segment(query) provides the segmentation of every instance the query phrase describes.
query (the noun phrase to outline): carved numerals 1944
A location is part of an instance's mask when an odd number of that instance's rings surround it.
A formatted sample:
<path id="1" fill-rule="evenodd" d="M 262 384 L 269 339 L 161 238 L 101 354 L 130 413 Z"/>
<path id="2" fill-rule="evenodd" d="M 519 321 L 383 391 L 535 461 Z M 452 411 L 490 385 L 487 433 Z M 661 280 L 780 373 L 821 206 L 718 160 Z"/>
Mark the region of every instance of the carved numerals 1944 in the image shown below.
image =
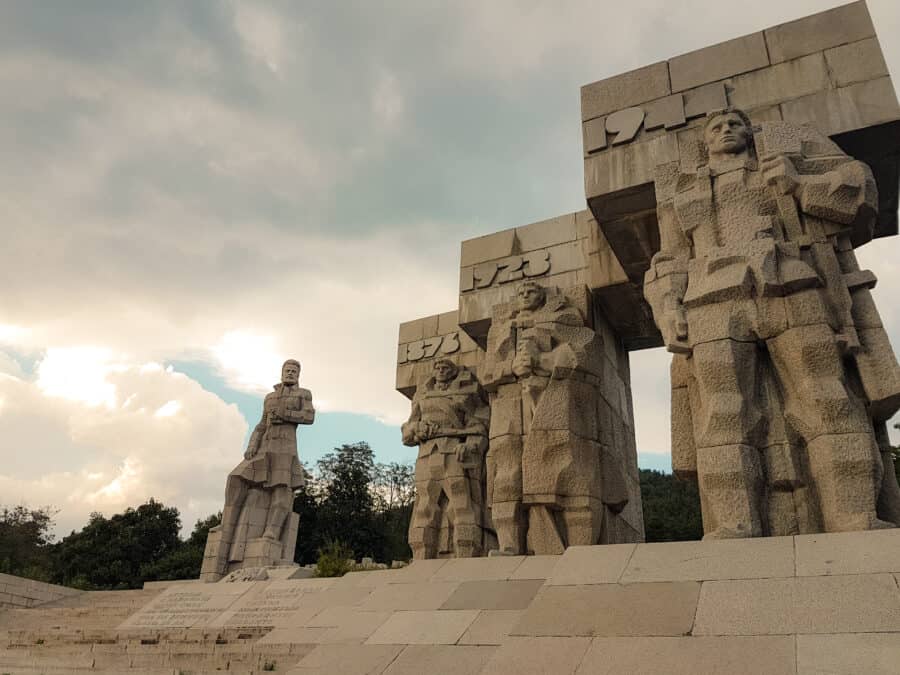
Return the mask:
<path id="1" fill-rule="evenodd" d="M 459 334 L 455 332 L 450 334 L 416 341 L 399 346 L 398 363 L 402 364 L 406 362 L 432 358 L 439 354 L 450 355 L 460 350 Z"/>

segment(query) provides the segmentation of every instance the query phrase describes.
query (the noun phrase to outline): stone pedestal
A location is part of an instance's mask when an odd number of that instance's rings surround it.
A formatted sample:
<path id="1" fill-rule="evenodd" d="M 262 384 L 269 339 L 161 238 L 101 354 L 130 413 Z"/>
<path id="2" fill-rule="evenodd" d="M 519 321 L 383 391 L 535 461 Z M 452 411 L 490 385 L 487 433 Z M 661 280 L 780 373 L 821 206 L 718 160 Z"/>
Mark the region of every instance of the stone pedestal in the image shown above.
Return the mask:
<path id="1" fill-rule="evenodd" d="M 240 568 L 259 568 L 279 566 L 297 566 L 293 561 L 299 523 L 299 516 L 295 512 L 288 515 L 280 541 L 260 537 L 247 540 L 244 548 L 242 561 L 228 561 L 232 541 L 222 541 L 222 530 L 217 528 L 211 529 L 208 537 L 201 570 L 200 580 L 206 582 L 216 582 L 228 574 Z"/>

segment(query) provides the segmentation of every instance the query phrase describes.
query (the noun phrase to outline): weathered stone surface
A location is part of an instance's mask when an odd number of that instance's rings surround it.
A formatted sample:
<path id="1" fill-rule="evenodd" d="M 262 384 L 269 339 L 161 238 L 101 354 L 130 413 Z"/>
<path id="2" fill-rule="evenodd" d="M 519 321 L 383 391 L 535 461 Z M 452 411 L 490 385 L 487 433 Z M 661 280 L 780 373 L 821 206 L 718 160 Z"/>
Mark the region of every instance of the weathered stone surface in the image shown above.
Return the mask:
<path id="1" fill-rule="evenodd" d="M 482 610 L 459 640 L 458 644 L 487 645 L 500 645 L 506 641 L 512 630 L 523 614 L 523 610 Z"/>
<path id="2" fill-rule="evenodd" d="M 636 549 L 636 544 L 619 544 L 602 546 L 570 546 L 560 558 L 547 582 L 551 586 L 562 585 L 617 584 Z"/>
<path id="3" fill-rule="evenodd" d="M 419 447 L 415 470 L 416 496 L 409 528 L 409 543 L 415 559 L 430 559 L 452 555 L 458 557 L 480 556 L 485 550 L 485 529 L 488 525 L 483 477 L 490 413 L 486 395 L 472 372 L 445 358 L 434 362 L 431 376 L 417 388 L 409 420 L 401 428 L 404 445 Z"/>
<path id="4" fill-rule="evenodd" d="M 320 645 L 301 660 L 291 672 L 299 675 L 306 673 L 339 673 L 343 675 L 376 675 L 383 672 L 388 666 L 402 652 L 403 647 L 396 645 L 370 645 Z"/>
<path id="5" fill-rule="evenodd" d="M 478 581 L 463 582 L 443 604 L 440 609 L 518 610 L 526 608 L 530 603 L 544 582 L 540 579 L 534 580 Z"/>
<path id="6" fill-rule="evenodd" d="M 487 471 L 487 498 L 500 551 L 513 555 L 524 553 L 557 554 L 569 546 L 600 543 L 605 523 L 607 534 L 616 535 L 615 521 L 631 497 L 623 479 L 629 467 L 618 452 L 603 450 L 603 443 L 612 429 L 600 430 L 597 411 L 603 397 L 602 381 L 608 370 L 602 338 L 592 327 L 587 289 L 562 290 L 527 280 L 518 286 L 516 302 L 494 306 L 481 375 L 482 384 L 491 396 L 492 413 Z"/>
<path id="7" fill-rule="evenodd" d="M 864 1 L 859 1 L 809 16 L 771 28 L 764 32 L 772 64 L 778 63 L 836 46 L 874 36 L 875 31 Z"/>
<path id="8" fill-rule="evenodd" d="M 293 512 L 293 490 L 305 484 L 302 467 L 297 456 L 296 427 L 300 424 L 312 424 L 315 416 L 310 390 L 298 387 L 300 363 L 290 358 L 282 367 L 281 382 L 264 399 L 262 418 L 253 431 L 242 461 L 228 476 L 221 524 L 210 530 L 201 571 L 201 579 L 208 582 L 217 581 L 227 574 L 243 568 L 282 565 L 292 565 L 299 520 Z"/>
<path id="9" fill-rule="evenodd" d="M 661 62 L 583 86 L 581 92 L 582 120 L 587 120 L 664 96 L 670 93 L 668 64 Z"/>
<path id="10" fill-rule="evenodd" d="M 824 54 L 818 53 L 732 78 L 729 98 L 731 105 L 746 110 L 779 103 L 784 100 L 786 92 L 790 92 L 792 99 L 827 89 L 830 85 L 828 68 Z"/>
<path id="11" fill-rule="evenodd" d="M 513 254 L 515 238 L 515 230 L 505 230 L 497 233 L 462 241 L 460 265 L 463 267 L 491 260 L 502 258 Z"/>
<path id="12" fill-rule="evenodd" d="M 867 80 L 875 79 L 889 75 L 880 46 L 877 39 L 873 37 L 830 49 L 825 51 L 824 54 L 835 85 L 841 87 Z"/>
<path id="13" fill-rule="evenodd" d="M 641 582 L 765 578 L 793 577 L 795 569 L 794 560 L 794 541 L 792 537 L 774 537 L 753 543 L 752 550 L 744 540 L 696 542 L 673 542 L 654 544 L 638 544 L 619 580 L 623 584 Z"/>
<path id="14" fill-rule="evenodd" d="M 765 41 L 762 33 L 755 33 L 669 59 L 669 69 L 671 77 L 672 91 L 677 92 L 768 66 L 769 62 Z"/>
<path id="15" fill-rule="evenodd" d="M 437 673 L 449 675 L 477 675 L 494 652 L 495 648 L 487 646 L 409 645 L 384 672 L 387 675 L 420 675 L 424 673 Z"/>
<path id="16" fill-rule="evenodd" d="M 252 582 L 235 582 L 237 583 L 210 585 L 194 585 L 184 588 L 176 586 L 167 589 L 121 624 L 121 629 L 193 627 L 205 627 L 246 594 L 254 595 L 262 591 L 262 587 Z"/>
<path id="17" fill-rule="evenodd" d="M 524 561 L 516 569 L 510 579 L 539 579 L 543 580 L 551 577 L 557 563 L 562 556 L 538 555 L 526 557 Z"/>
<path id="18" fill-rule="evenodd" d="M 700 587 L 698 582 L 675 582 L 671 583 L 645 583 L 629 585 L 610 584 L 571 586 L 547 586 L 540 591 L 513 630 L 513 635 L 540 636 L 557 635 L 580 636 L 678 636 L 688 634 L 692 628 Z"/>
<path id="19" fill-rule="evenodd" d="M 900 626 L 900 593 L 893 577 L 888 574 L 859 575 L 703 582 L 693 631 L 693 635 L 751 635 L 848 633 L 890 631 Z"/>
<path id="20" fill-rule="evenodd" d="M 831 135 L 895 120 L 900 118 L 900 109 L 890 78 L 879 78 L 831 90 L 820 92 L 782 103 L 781 108 L 784 120 L 809 123 L 813 124 L 825 134 Z"/>
<path id="21" fill-rule="evenodd" d="M 440 608 L 453 596 L 460 586 L 460 582 L 447 582 L 432 581 L 406 584 L 388 584 L 374 589 L 360 605 L 361 609 L 368 610 L 435 610 Z"/>
<path id="22" fill-rule="evenodd" d="M 891 675 L 897 672 L 897 665 L 900 658 L 900 633 L 866 633 L 835 635 L 797 635 L 797 675 L 818 675 L 825 673 L 832 675 L 855 675 L 862 673 L 869 675 Z"/>
<path id="23" fill-rule="evenodd" d="M 877 212 L 877 188 L 869 167 L 843 154 L 828 137 L 812 128 L 773 120 L 754 127 L 742 110 L 711 113 L 704 127 L 700 167 L 680 164 L 677 189 L 662 192 L 657 208 L 661 246 L 645 275 L 644 292 L 669 351 L 676 354 L 678 373 L 673 363 L 673 455 L 676 470 L 699 481 L 705 537 L 719 539 L 892 527 L 900 511 L 894 473 L 882 471 L 874 425 L 866 412 L 890 400 L 891 416 L 900 397 L 900 372 L 890 348 L 881 347 L 882 376 L 861 375 L 861 380 L 881 383 L 870 401 L 846 383 L 864 368 L 845 365 L 860 349 L 851 295 L 863 292 L 849 280 L 860 273 L 851 249 L 872 238 Z M 744 89 L 759 104 L 782 89 L 799 90 L 806 79 L 814 90 L 826 79 L 823 56 L 815 54 L 744 77 L 770 83 Z M 792 84 L 776 83 L 780 72 L 794 72 Z M 885 395 L 884 383 L 897 394 Z"/>
<path id="24" fill-rule="evenodd" d="M 367 639 L 366 644 L 441 644 L 454 645 L 478 616 L 478 610 L 440 610 L 438 611 L 410 611 L 396 612 Z"/>
<path id="25" fill-rule="evenodd" d="M 323 627 L 329 628 L 315 642 L 328 644 L 333 643 L 361 643 L 372 635 L 394 615 L 388 611 L 365 611 L 352 607 L 330 607 L 317 614 L 314 618 L 307 622 L 308 628 Z"/>
<path id="26" fill-rule="evenodd" d="M 891 530 L 819 534 L 798 536 L 794 538 L 796 553 L 796 576 L 814 576 L 856 574 L 888 573 L 900 572 L 900 528 Z"/>
<path id="27" fill-rule="evenodd" d="M 494 579 L 495 580 L 503 580 L 510 579 L 524 560 L 524 556 L 500 556 L 484 559 L 450 559 L 435 572 L 432 578 L 436 581 L 465 581 Z"/>
<path id="28" fill-rule="evenodd" d="M 713 675 L 719 673 L 733 675 L 795 675 L 794 637 L 790 636 L 752 636 L 730 637 L 646 637 L 594 638 L 577 671 L 578 675 L 604 675 L 618 673 L 633 675 L 656 675 L 661 672 L 670 675 Z M 832 671 L 821 670 L 815 672 L 820 673 Z"/>
<path id="29" fill-rule="evenodd" d="M 558 675 L 567 675 L 575 673 L 590 644 L 590 640 L 586 638 L 570 637 L 535 637 L 533 638 L 510 638 L 495 652 L 482 671 L 482 675 L 506 675 L 511 672 L 520 675 L 543 675 L 547 673 Z"/>

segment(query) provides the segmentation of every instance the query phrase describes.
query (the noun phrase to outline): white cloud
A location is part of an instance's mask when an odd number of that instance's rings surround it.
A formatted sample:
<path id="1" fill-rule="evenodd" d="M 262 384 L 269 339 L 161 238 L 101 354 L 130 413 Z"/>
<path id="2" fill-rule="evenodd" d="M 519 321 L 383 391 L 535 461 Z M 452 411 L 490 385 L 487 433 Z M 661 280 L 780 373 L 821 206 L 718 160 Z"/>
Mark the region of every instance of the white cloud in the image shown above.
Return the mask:
<path id="1" fill-rule="evenodd" d="M 0 468 L 0 490 L 4 503 L 24 502 L 34 506 L 51 505 L 60 509 L 57 519 L 59 532 L 80 528 L 94 509 L 110 515 L 153 497 L 181 509 L 183 523 L 189 528 L 195 520 L 221 508 L 225 476 L 239 460 L 247 424 L 236 408 L 225 403 L 182 374 L 134 363 L 118 363 L 114 369 L 101 360 L 90 365 L 58 361 L 53 367 L 61 372 L 68 363 L 70 377 L 104 383 L 117 393 L 112 404 L 92 405 L 89 399 L 48 395 L 37 383 L 14 377 L 0 377 L 0 436 L 9 449 Z M 118 398 L 129 404 L 117 405 Z"/>

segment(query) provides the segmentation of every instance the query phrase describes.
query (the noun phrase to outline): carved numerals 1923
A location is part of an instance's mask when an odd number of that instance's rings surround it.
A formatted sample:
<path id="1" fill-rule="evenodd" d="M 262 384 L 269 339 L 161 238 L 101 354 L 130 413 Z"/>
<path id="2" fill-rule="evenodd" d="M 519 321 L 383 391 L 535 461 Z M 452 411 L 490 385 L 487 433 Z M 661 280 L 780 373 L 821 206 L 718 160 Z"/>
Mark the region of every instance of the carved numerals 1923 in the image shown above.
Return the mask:
<path id="1" fill-rule="evenodd" d="M 470 268 L 466 268 L 462 271 L 461 286 L 461 292 L 488 287 L 495 283 L 500 284 L 516 281 L 528 277 L 535 277 L 547 274 L 550 270 L 550 254 L 548 250 L 539 250 L 518 256 L 512 256 L 499 261 L 482 263 Z"/>
<path id="2" fill-rule="evenodd" d="M 446 355 L 452 354 L 460 350 L 459 334 L 456 332 L 450 334 L 416 341 L 404 345 L 400 345 L 398 356 L 398 363 L 402 364 L 411 361 L 417 361 L 434 357 L 439 353 Z"/>

